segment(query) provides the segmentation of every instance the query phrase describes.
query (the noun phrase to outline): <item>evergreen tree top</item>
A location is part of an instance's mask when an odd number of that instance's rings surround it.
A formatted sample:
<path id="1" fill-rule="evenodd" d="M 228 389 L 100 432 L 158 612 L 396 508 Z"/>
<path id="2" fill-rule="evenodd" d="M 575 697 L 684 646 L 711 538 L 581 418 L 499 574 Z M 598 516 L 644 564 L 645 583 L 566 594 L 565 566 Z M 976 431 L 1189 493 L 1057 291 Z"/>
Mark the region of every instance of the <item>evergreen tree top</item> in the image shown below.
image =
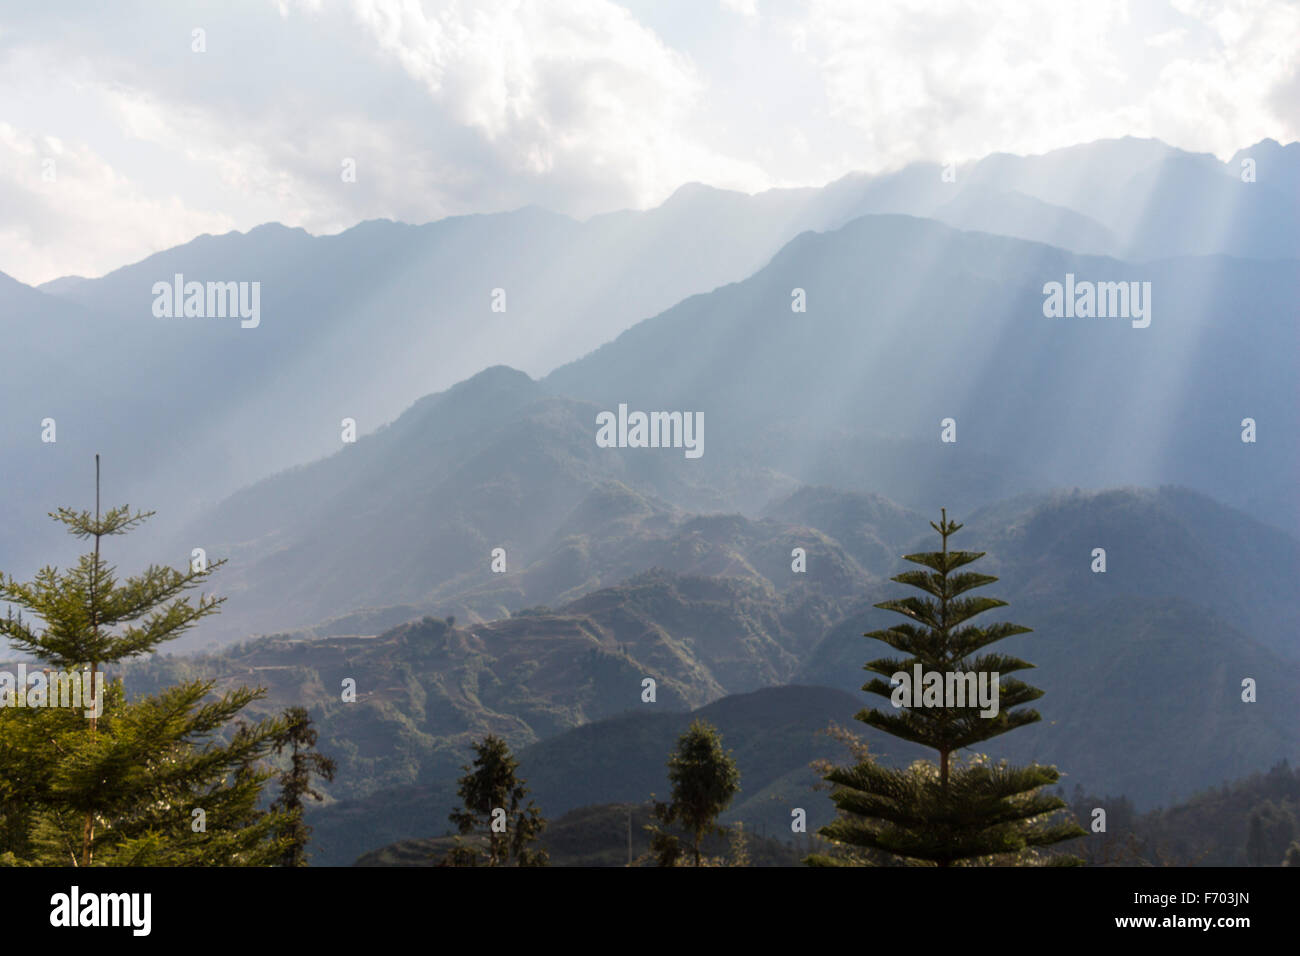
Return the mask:
<path id="1" fill-rule="evenodd" d="M 200 594 L 195 603 L 184 593 L 200 585 L 224 560 L 182 570 L 150 564 L 141 574 L 119 580 L 116 567 L 106 562 L 101 555 L 101 538 L 128 533 L 143 524 L 155 512 L 133 511 L 126 505 L 99 511 L 98 460 L 96 456 L 96 512 L 61 507 L 50 515 L 78 539 L 94 541 L 93 551 L 80 557 L 76 565 L 62 571 L 50 565 L 40 569 L 31 582 L 23 583 L 10 576 L 0 576 L 0 599 L 21 609 L 15 615 L 11 609 L 0 622 L 0 632 L 14 647 L 58 668 L 111 663 L 154 650 L 159 644 L 176 638 L 202 618 L 216 612 L 223 599 Z M 24 610 L 41 623 L 34 624 L 22 615 Z"/>
<path id="2" fill-rule="evenodd" d="M 891 707 L 887 710 L 867 710 L 858 716 L 869 724 L 898 737 L 946 752 L 969 746 L 1041 718 L 1035 710 L 1012 710 L 1041 696 L 1042 691 L 1008 675 L 1034 667 L 1028 662 L 1006 654 L 980 651 L 1004 638 L 1032 632 L 1029 627 L 1003 622 L 977 626 L 972 619 L 990 610 L 1007 606 L 1006 600 L 965 594 L 998 581 L 995 576 L 972 572 L 952 572 L 983 557 L 985 552 L 948 550 L 949 538 L 964 526 L 947 518 L 945 508 L 940 521 L 929 524 L 941 536 L 941 551 L 905 555 L 906 560 L 930 569 L 904 571 L 891 579 L 922 591 L 924 596 L 910 596 L 879 602 L 873 606 L 899 614 L 909 621 L 863 635 L 887 644 L 905 656 L 876 659 L 863 666 L 865 670 L 880 675 L 863 686 L 864 691 L 893 700 L 895 689 L 890 679 L 900 672 L 912 674 L 918 664 L 925 673 L 939 673 L 944 679 L 957 674 L 998 674 L 999 709 L 996 718 L 980 716 L 980 705 L 969 700 L 963 706 Z"/>
<path id="3" fill-rule="evenodd" d="M 929 570 L 908 570 L 892 578 L 925 594 L 883 601 L 874 606 L 903 616 L 908 621 L 863 635 L 884 642 L 905 656 L 872 660 L 863 669 L 878 674 L 862 690 L 891 700 L 889 709 L 863 709 L 856 718 L 888 734 L 938 751 L 938 764 L 920 761 L 905 769 L 883 767 L 862 750 L 855 766 L 834 768 L 826 775 L 840 816 L 820 831 L 836 848 L 835 855 L 815 854 L 807 861 L 817 866 L 896 859 L 947 866 L 957 862 L 1012 860 L 1023 862 L 1074 863 L 1074 857 L 1037 857 L 1037 849 L 1085 834 L 1073 820 L 1053 820 L 1065 801 L 1041 791 L 1060 779 L 1054 767 L 991 765 L 981 756 L 964 761 L 959 751 L 1039 719 L 1037 711 L 1022 708 L 1044 692 L 1008 675 L 1033 666 L 1017 657 L 982 650 L 1003 638 L 1031 632 L 1029 628 L 1005 622 L 977 626 L 972 619 L 990 610 L 1006 606 L 1005 600 L 963 595 L 998 580 L 993 575 L 955 571 L 985 556 L 983 552 L 949 550 L 949 538 L 963 527 L 942 513 L 940 522 L 929 524 L 941 536 L 941 551 L 905 555 L 906 560 Z"/>

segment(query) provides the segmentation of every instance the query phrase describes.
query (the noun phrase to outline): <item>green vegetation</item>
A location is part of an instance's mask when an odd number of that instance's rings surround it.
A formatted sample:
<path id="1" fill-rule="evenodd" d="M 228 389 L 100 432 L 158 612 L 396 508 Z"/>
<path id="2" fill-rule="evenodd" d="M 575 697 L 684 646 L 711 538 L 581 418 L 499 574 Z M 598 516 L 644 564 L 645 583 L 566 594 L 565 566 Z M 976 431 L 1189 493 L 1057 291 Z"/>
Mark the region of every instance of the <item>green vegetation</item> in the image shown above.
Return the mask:
<path id="1" fill-rule="evenodd" d="M 1007 675 L 1033 666 L 1017 658 L 997 653 L 976 653 L 995 642 L 1030 630 L 1007 622 L 983 627 L 968 623 L 981 613 L 1007 605 L 999 599 L 961 596 L 998 580 L 975 572 L 952 573 L 984 556 L 983 552 L 949 551 L 947 540 L 963 526 L 946 518 L 946 510 L 938 524 L 930 522 L 943 541 L 941 551 L 906 555 L 905 560 L 929 569 L 905 571 L 892 579 L 930 595 L 886 601 L 876 606 L 901 614 L 911 622 L 864 635 L 888 644 L 908 656 L 873 660 L 864 668 L 879 675 L 861 689 L 893 701 L 895 710 L 863 709 L 856 718 L 875 729 L 938 752 L 938 762 L 918 761 L 906 768 L 888 768 L 867 757 L 853 766 L 833 769 L 827 776 L 840 817 L 819 832 L 845 853 L 814 854 L 808 861 L 816 866 L 873 863 L 881 857 L 942 866 L 991 858 L 1029 860 L 1025 852 L 1084 834 L 1075 822 L 1050 822 L 1049 817 L 1066 806 L 1064 799 L 1041 792 L 1060 778 L 1055 768 L 1036 765 L 1020 767 L 991 763 L 979 756 L 954 761 L 956 752 L 1040 719 L 1038 711 L 1015 709 L 1041 696 L 1043 692 Z M 989 714 L 980 700 L 945 698 L 943 688 L 959 686 L 948 675 L 1001 674 L 997 713 Z M 926 677 L 940 675 L 939 693 L 924 699 L 897 694 L 889 680 L 901 672 L 908 680 L 918 666 Z"/>
<path id="2" fill-rule="evenodd" d="M 675 824 L 684 829 L 690 841 L 689 847 L 693 866 L 701 866 L 701 846 L 705 835 L 722 831 L 716 820 L 740 789 L 740 774 L 731 754 L 725 751 L 716 727 L 696 719 L 679 739 L 676 749 L 670 756 L 668 764 L 671 793 L 669 802 L 656 802 L 654 812 L 656 824 L 667 827 Z M 678 837 L 656 827 L 651 843 L 652 851 L 659 866 L 678 866 L 684 850 Z"/>
<path id="3" fill-rule="evenodd" d="M 1123 866 L 1264 866 L 1295 865 L 1296 841 L 1300 836 L 1300 771 L 1284 760 L 1265 773 L 1255 773 L 1231 783 L 1207 789 L 1176 805 L 1138 814 L 1128 798 L 1090 795 L 1076 786 L 1069 804 L 1075 817 L 1087 825 L 1098 807 L 1106 812 L 1106 832 L 1092 833 L 1069 846 L 1090 865 Z"/>
<path id="4" fill-rule="evenodd" d="M 550 867 L 626 867 L 629 861 L 629 836 L 632 861 L 650 860 L 650 826 L 654 821 L 652 803 L 638 804 L 606 804 L 576 808 L 549 822 L 539 841 L 548 854 Z M 367 852 L 354 861 L 356 866 L 396 866 L 425 867 L 438 865 L 456 845 L 457 836 L 443 836 L 402 840 Z M 799 866 L 801 854 L 787 842 L 773 837 L 754 834 L 745 827 L 745 849 L 751 866 Z M 735 859 L 735 839 L 722 834 L 713 834 L 704 839 L 701 849 L 704 859 Z"/>
<path id="5" fill-rule="evenodd" d="M 272 804 L 272 809 L 284 814 L 279 833 L 289 842 L 281 861 L 282 866 L 307 866 L 307 848 L 312 828 L 303 821 L 303 800 L 308 797 L 319 802 L 324 797 L 312 787 L 312 776 L 318 776 L 329 782 L 334 779 L 336 767 L 334 760 L 315 751 L 318 736 L 306 709 L 298 706 L 286 709 L 284 716 L 286 729 L 276 741 L 275 753 L 280 754 L 287 748 L 290 752 L 290 767 L 279 776 L 280 794 Z"/>
<path id="6" fill-rule="evenodd" d="M 979 518 L 1005 550 L 998 568 L 1011 568 L 1052 664 L 1043 677 L 1057 711 L 1050 738 L 1025 705 L 1043 692 L 1006 678 L 994 720 L 930 709 L 861 712 L 874 749 L 890 736 L 899 742 L 879 759 L 864 750 L 824 775 L 840 789 L 834 801 L 809 801 L 810 759 L 839 754 L 815 733 L 857 706 L 832 688 L 787 686 L 735 693 L 799 677 L 824 684 L 857 666 L 844 637 L 872 606 L 905 615 L 908 624 L 870 633 L 910 657 L 872 662 L 869 692 L 891 696 L 883 679 L 920 661 L 928 671 L 997 669 L 1005 676 L 1030 665 L 1010 655 L 972 656 L 988 643 L 1029 633 L 1015 624 L 973 628 L 969 619 L 1006 602 L 962 595 L 998 579 L 959 571 L 981 554 L 947 551 L 947 536 L 961 527 L 942 518 L 942 551 L 905 557 L 927 569 L 894 576 L 935 600 L 849 601 L 838 586 L 864 578 L 843 573 L 833 594 L 771 587 L 791 542 L 780 528 L 727 516 L 672 522 L 672 548 L 698 534 L 715 557 L 749 535 L 745 548 L 727 552 L 763 565 L 762 576 L 701 576 L 654 569 L 552 609 L 541 606 L 492 622 L 427 615 L 373 636 L 347 633 L 346 621 L 325 638 L 263 637 L 216 656 L 176 658 L 152 653 L 219 609 L 221 598 L 189 596 L 222 562 L 180 570 L 157 566 L 123 580 L 101 556 L 101 542 L 135 529 L 149 513 L 59 511 L 53 516 L 94 548 L 70 569 L 43 568 L 28 584 L 0 578 L 0 597 L 20 611 L 0 621 L 0 636 L 54 668 L 83 668 L 105 678 L 103 712 L 91 720 L 73 708 L 0 708 L 0 861 L 18 865 L 304 865 L 338 863 L 427 827 L 459 802 L 463 835 L 429 838 L 429 853 L 474 865 L 529 865 L 557 852 L 556 863 L 626 864 L 626 819 L 616 826 L 599 807 L 639 804 L 662 786 L 662 769 L 642 755 L 672 751 L 671 798 L 636 822 L 632 858 L 673 863 L 782 865 L 809 853 L 814 862 L 1050 863 L 1043 848 L 1080 834 L 1073 824 L 1047 822 L 1063 802 L 1042 790 L 1059 779 L 1051 767 L 1020 768 L 959 751 L 1023 727 L 998 757 L 1017 754 L 1016 738 L 1087 760 L 1088 781 L 1110 768 L 1095 740 L 1105 737 L 1156 780 L 1178 759 L 1163 724 L 1202 704 L 1150 681 L 1135 690 L 1125 677 L 1153 658 L 1184 687 L 1226 652 L 1248 672 L 1293 679 L 1295 668 L 1177 598 L 1103 594 L 1074 608 L 1059 602 L 1079 541 L 1042 539 L 1060 527 L 1147 516 L 1148 498 L 1198 508 L 1197 500 L 1163 492 L 1058 498 L 1019 521 L 1011 503 Z M 1138 814 L 1126 799 L 1070 801 L 1079 821 L 1095 806 L 1107 807 L 1110 828 L 1060 846 L 1092 864 L 1199 863 L 1274 865 L 1300 857 L 1300 811 L 1290 782 L 1274 774 L 1263 784 L 1207 791 L 1178 808 Z M 1280 698 L 1266 710 L 1239 707 L 1231 681 L 1208 692 L 1217 735 L 1179 738 L 1176 746 L 1203 749 L 1240 739 L 1236 763 L 1176 767 L 1180 789 L 1197 775 L 1251 767 L 1294 723 L 1295 701 Z M 882 562 L 882 543 L 905 533 L 885 505 L 824 490 L 788 499 L 789 517 L 833 529 L 840 514 L 853 518 L 836 561 Z M 1117 662 L 1104 707 L 1062 664 L 1069 654 L 1094 670 L 1103 658 Z M 541 805 L 565 819 L 588 812 L 609 833 L 580 839 L 577 828 L 546 833 L 522 776 Z M 787 841 L 792 807 L 806 807 L 809 828 L 829 837 L 798 854 Z M 647 672 L 659 680 L 659 707 L 639 707 L 636 689 Z M 1124 707 L 1143 694 L 1153 695 L 1139 734 Z M 360 701 L 342 705 L 337 690 L 342 677 L 357 679 Z M 483 796 L 507 813 L 505 833 L 493 832 Z M 468 744 L 478 757 L 457 788 L 455 770 Z M 727 763 L 747 788 L 729 792 Z M 1088 576 L 1087 588 L 1107 588 L 1105 576 Z M 926 746 L 938 760 L 911 763 Z M 1133 795 L 1150 807 L 1152 790 Z M 871 529 L 888 518 L 887 536 Z"/>
<path id="7" fill-rule="evenodd" d="M 469 842 L 458 842 L 443 861 L 450 866 L 542 866 L 548 863 L 546 850 L 533 846 L 547 824 L 540 811 L 528 797 L 526 782 L 518 776 L 518 763 L 501 737 L 490 735 L 473 747 L 475 755 L 472 765 L 463 767 L 467 774 L 460 779 L 458 791 L 463 805 L 449 816 L 461 835 L 475 838 Z"/>
<path id="8" fill-rule="evenodd" d="M 26 694 L 26 707 L 0 707 L 0 860 L 11 865 L 270 865 L 288 853 L 284 813 L 259 809 L 264 786 L 272 774 L 260 764 L 288 730 L 282 720 L 231 724 L 261 692 L 241 687 L 212 698 L 212 683 L 193 679 L 128 702 L 119 678 L 103 684 L 102 706 L 35 706 L 35 689 L 8 688 L 8 694 Z M 21 610 L 0 620 L 0 635 L 53 669 L 88 674 L 93 690 L 108 669 L 151 651 L 218 609 L 221 599 L 200 596 L 194 603 L 184 593 L 204 582 L 220 562 L 183 571 L 151 565 L 141 575 L 120 580 L 101 554 L 102 539 L 134 530 L 152 514 L 121 507 L 99 511 L 98 461 L 95 513 L 62 508 L 52 515 L 78 538 L 93 540 L 93 550 L 67 571 L 46 566 L 27 584 L 6 576 L 0 583 L 0 598 Z"/>

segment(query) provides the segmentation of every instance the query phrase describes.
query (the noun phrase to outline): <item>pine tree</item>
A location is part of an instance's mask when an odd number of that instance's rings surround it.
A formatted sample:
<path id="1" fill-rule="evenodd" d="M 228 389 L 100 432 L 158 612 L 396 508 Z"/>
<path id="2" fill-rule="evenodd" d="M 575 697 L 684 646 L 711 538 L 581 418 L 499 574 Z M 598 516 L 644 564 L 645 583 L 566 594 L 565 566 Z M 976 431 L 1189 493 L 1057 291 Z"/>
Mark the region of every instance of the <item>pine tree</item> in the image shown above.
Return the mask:
<path id="1" fill-rule="evenodd" d="M 907 597 L 874 605 L 907 617 L 910 621 L 864 635 L 889 645 L 907 657 L 873 660 L 863 668 L 878 675 L 862 689 L 900 704 L 889 711 L 866 709 L 855 716 L 871 727 L 938 751 L 938 764 L 922 760 L 905 769 L 889 769 L 868 758 L 826 774 L 840 815 L 819 833 L 835 843 L 889 854 L 888 859 L 945 866 L 962 862 L 1033 858 L 1031 850 L 1085 834 L 1075 822 L 1052 822 L 1049 818 L 1067 803 L 1040 790 L 1060 779 L 1056 768 L 1045 766 L 1012 767 L 977 756 L 964 760 L 953 759 L 959 751 L 1040 719 L 1036 710 L 1018 709 L 1044 692 L 1006 675 L 1033 667 L 1023 660 L 997 653 L 977 653 L 995 642 L 1031 630 L 1008 622 L 979 626 L 969 623 L 975 616 L 1007 604 L 995 598 L 963 596 L 998 579 L 989 575 L 957 571 L 984 556 L 984 552 L 950 551 L 947 540 L 963 526 L 946 518 L 946 509 L 933 527 L 941 535 L 942 551 L 905 555 L 905 560 L 929 570 L 904 571 L 891 580 L 922 590 L 929 598 Z M 924 700 L 925 706 L 912 706 L 889 682 L 897 676 L 912 678 L 919 663 L 924 675 L 939 674 L 946 689 L 951 674 L 999 674 L 997 715 L 983 716 L 978 701 Z M 844 860 L 824 854 L 808 858 L 812 865 L 842 865 Z M 1074 857 L 1054 857 L 1052 863 L 1079 863 Z"/>
<path id="2" fill-rule="evenodd" d="M 4 750 L 25 749 L 34 772 L 27 778 L 25 838 L 9 848 L 19 858 L 38 865 L 80 865 L 84 814 L 92 812 L 95 826 L 90 859 L 98 866 L 272 865 L 283 851 L 277 838 L 279 815 L 260 810 L 263 789 L 272 772 L 258 769 L 282 727 L 276 722 L 229 727 L 243 708 L 262 694 L 242 688 L 212 700 L 210 682 L 190 681 L 128 703 L 119 680 L 109 684 L 97 734 L 90 736 L 80 712 L 63 708 L 7 710 L 0 728 L 0 767 L 11 767 Z"/>
<path id="3" fill-rule="evenodd" d="M 475 866 L 483 862 L 490 866 L 542 866 L 548 862 L 547 851 L 532 846 L 546 826 L 546 821 L 528 796 L 527 782 L 517 776 L 518 763 L 501 737 L 489 735 L 473 747 L 475 755 L 473 763 L 462 768 L 467 773 L 458 781 L 458 792 L 463 805 L 449 816 L 462 836 L 473 835 L 476 839 L 473 844 L 456 846 L 448 855 L 444 863 L 453 866 Z M 487 852 L 485 861 L 479 846 L 485 844 Z"/>
<path id="4" fill-rule="evenodd" d="M 81 707 L 0 708 L 0 799 L 5 844 L 0 849 L 11 862 L 69 865 L 250 865 L 271 863 L 281 851 L 275 833 L 279 816 L 258 809 L 262 786 L 271 774 L 258 768 L 285 727 L 277 720 L 231 726 L 241 712 L 264 692 L 240 688 L 211 700 L 212 682 L 190 681 L 134 702 L 127 702 L 120 680 L 104 681 L 102 713 L 86 718 Z M 151 651 L 217 610 L 222 600 L 201 595 L 193 603 L 186 594 L 224 562 L 182 570 L 150 565 L 141 575 L 122 580 L 101 555 L 102 539 L 131 532 L 153 514 L 119 507 L 100 513 L 98 455 L 95 514 L 63 508 L 50 515 L 81 540 L 93 539 L 93 549 L 71 569 L 42 568 L 30 583 L 0 578 L 0 599 L 21 609 L 0 620 L 0 635 L 52 668 L 65 671 L 87 670 L 93 687 L 108 667 Z"/>
<path id="5" fill-rule="evenodd" d="M 305 796 L 318 801 L 324 797 L 311 786 L 313 775 L 332 782 L 336 768 L 335 761 L 314 751 L 318 737 L 306 708 L 294 705 L 284 712 L 286 730 L 276 741 L 275 752 L 280 755 L 287 746 L 291 752 L 289 769 L 279 776 L 281 791 L 271 809 L 280 811 L 285 816 L 279 833 L 290 843 L 281 860 L 281 866 L 307 866 L 306 849 L 312 828 L 303 821 L 303 801 Z"/>
<path id="6" fill-rule="evenodd" d="M 668 762 L 671 793 L 669 803 L 655 802 L 653 813 L 656 820 L 665 825 L 679 824 L 691 838 L 691 850 L 694 866 L 701 866 L 701 842 L 708 833 L 722 831 L 715 821 L 740 789 L 740 773 L 730 754 L 723 749 L 722 739 L 716 728 L 703 720 L 695 720 L 681 737 Z M 682 850 L 676 837 L 652 825 L 651 848 L 660 866 L 677 866 Z"/>

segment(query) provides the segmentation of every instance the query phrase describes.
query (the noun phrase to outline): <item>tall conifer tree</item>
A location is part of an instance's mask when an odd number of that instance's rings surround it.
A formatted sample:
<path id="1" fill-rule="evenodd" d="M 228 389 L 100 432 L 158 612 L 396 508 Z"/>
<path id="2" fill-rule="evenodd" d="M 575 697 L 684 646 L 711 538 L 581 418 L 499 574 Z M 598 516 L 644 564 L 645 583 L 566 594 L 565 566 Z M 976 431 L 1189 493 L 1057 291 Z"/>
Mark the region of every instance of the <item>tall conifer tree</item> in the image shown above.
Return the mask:
<path id="1" fill-rule="evenodd" d="M 837 843 L 884 853 L 905 862 L 946 866 L 961 861 L 1012 854 L 1085 835 L 1075 822 L 1052 822 L 1050 817 L 1067 803 L 1040 790 L 1060 779 L 1056 768 L 1048 766 L 1011 767 L 982 760 L 955 761 L 954 754 L 1041 718 L 1036 710 L 1020 708 L 1044 692 L 1008 675 L 1034 666 L 1018 658 L 982 650 L 995 642 L 1031 630 L 1008 622 L 981 626 L 970 623 L 977 615 L 1007 605 L 1003 600 L 962 595 L 997 581 L 997 577 L 971 572 L 953 573 L 984 556 L 984 552 L 950 551 L 947 540 L 963 526 L 947 519 L 945 509 L 934 529 L 941 535 L 941 551 L 906 555 L 904 559 L 928 570 L 908 570 L 891 579 L 924 592 L 928 597 L 911 596 L 874 605 L 907 617 L 909 622 L 864 635 L 887 644 L 907 656 L 873 660 L 863 668 L 878 675 L 862 689 L 895 702 L 894 676 L 901 672 L 911 678 L 918 663 L 924 674 L 939 674 L 946 689 L 951 674 L 999 674 L 997 715 L 981 716 L 981 703 L 967 699 L 960 705 L 946 698 L 927 707 L 897 698 L 903 706 L 861 711 L 855 718 L 881 731 L 937 751 L 938 763 L 919 762 L 905 769 L 886 768 L 870 758 L 827 774 L 840 815 L 819 833 Z M 841 865 L 845 859 L 823 854 L 808 858 L 813 865 Z M 1056 857 L 1051 862 L 1078 863 L 1074 857 Z"/>
<path id="2" fill-rule="evenodd" d="M 241 688 L 211 699 L 212 682 L 189 681 L 134 702 L 127 702 L 119 680 L 105 681 L 103 713 L 86 718 L 82 707 L 0 708 L 0 820 L 7 845 L 0 848 L 10 861 L 68 865 L 248 865 L 273 863 L 280 853 L 279 815 L 258 809 L 262 786 L 272 773 L 258 768 L 286 727 L 278 720 L 236 726 L 226 740 L 222 736 L 242 710 L 264 692 Z M 0 599 L 21 609 L 0 619 L 0 635 L 53 669 L 89 672 L 92 688 L 108 667 L 154 650 L 218 609 L 223 599 L 200 595 L 195 602 L 185 593 L 202 583 L 223 561 L 181 570 L 151 564 L 139 575 L 121 580 L 101 554 L 102 539 L 131 532 L 153 514 L 122 506 L 100 512 L 99 459 L 96 455 L 96 505 L 94 513 L 63 508 L 51 514 L 75 536 L 94 544 L 72 569 L 42 568 L 28 584 L 7 576 L 0 579 Z"/>

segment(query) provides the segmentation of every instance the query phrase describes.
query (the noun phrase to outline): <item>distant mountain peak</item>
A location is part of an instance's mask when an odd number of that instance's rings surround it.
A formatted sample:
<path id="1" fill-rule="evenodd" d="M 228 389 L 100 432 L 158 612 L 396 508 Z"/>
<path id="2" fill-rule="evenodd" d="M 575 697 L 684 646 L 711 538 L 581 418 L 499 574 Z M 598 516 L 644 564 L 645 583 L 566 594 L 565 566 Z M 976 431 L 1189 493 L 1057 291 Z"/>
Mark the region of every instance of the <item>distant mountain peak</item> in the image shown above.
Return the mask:
<path id="1" fill-rule="evenodd" d="M 35 286 L 38 290 L 49 294 L 57 295 L 63 292 L 76 287 L 89 280 L 81 275 L 68 275 L 56 278 Z"/>
<path id="2" fill-rule="evenodd" d="M 710 185 L 698 182 L 689 182 L 680 186 L 664 201 L 663 206 L 704 198 L 712 198 L 731 194 L 735 191 L 721 189 Z"/>
<path id="3" fill-rule="evenodd" d="M 468 411 L 482 412 L 499 407 L 504 400 L 504 407 L 513 407 L 521 400 L 525 401 L 542 391 L 540 385 L 523 372 L 505 365 L 494 365 L 440 392 L 427 395 L 417 401 L 392 424 L 396 425 L 422 420 L 425 415 L 436 410 L 443 412 L 450 408 L 462 407 Z"/>
<path id="4" fill-rule="evenodd" d="M 245 235 L 260 235 L 294 233 L 310 236 L 311 234 L 301 226 L 290 227 L 276 221 L 271 221 L 253 227 L 246 231 Z"/>
<path id="5" fill-rule="evenodd" d="M 1253 144 L 1238 151 L 1229 161 L 1231 163 L 1242 157 L 1257 153 L 1273 154 L 1278 153 L 1283 153 L 1287 154 L 1300 153 L 1300 141 L 1293 141 L 1285 145 L 1272 138 L 1264 138 Z"/>
<path id="6" fill-rule="evenodd" d="M 468 391 L 480 389 L 495 389 L 503 387 L 523 387 L 536 384 L 533 379 L 524 372 L 503 364 L 491 366 L 451 387 L 447 392 Z"/>

